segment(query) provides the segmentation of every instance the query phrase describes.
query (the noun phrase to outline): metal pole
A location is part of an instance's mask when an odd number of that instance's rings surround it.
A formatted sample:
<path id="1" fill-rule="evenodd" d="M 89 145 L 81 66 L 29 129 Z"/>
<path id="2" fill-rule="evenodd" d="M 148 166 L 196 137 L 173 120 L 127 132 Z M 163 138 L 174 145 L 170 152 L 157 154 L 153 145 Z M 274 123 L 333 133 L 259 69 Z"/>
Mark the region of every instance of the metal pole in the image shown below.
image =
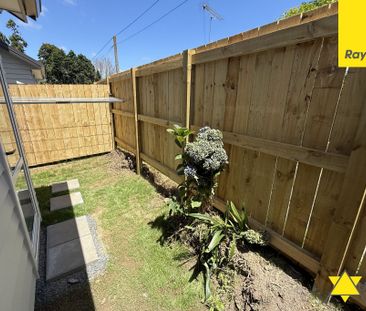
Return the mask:
<path id="1" fill-rule="evenodd" d="M 18 126 L 13 106 L 12 100 L 9 93 L 8 85 L 6 80 L 1 57 L 0 58 L 0 81 L 8 111 L 10 122 L 12 126 L 13 131 L 20 158 L 23 160 L 23 169 L 25 178 L 28 188 L 35 215 L 34 216 L 33 231 L 32 229 L 33 234 L 32 238 L 33 242 L 33 247 L 34 255 L 37 262 L 38 258 L 38 251 L 39 235 L 41 218 L 41 214 L 39 209 L 38 202 L 32 181 L 27 162 L 23 145 Z"/>
<path id="2" fill-rule="evenodd" d="M 120 70 L 119 69 L 118 53 L 117 46 L 117 38 L 115 34 L 113 37 L 114 53 L 115 61 L 115 65 L 116 73 L 119 73 Z"/>

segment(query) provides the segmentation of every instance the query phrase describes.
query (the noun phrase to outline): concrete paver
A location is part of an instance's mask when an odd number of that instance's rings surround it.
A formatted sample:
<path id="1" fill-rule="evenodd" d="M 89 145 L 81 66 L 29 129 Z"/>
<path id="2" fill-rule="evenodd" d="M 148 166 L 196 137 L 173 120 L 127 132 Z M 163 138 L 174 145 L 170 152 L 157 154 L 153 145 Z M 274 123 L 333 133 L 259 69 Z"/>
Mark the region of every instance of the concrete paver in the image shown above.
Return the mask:
<path id="1" fill-rule="evenodd" d="M 53 194 L 66 191 L 71 191 L 80 188 L 80 185 L 78 179 L 71 179 L 73 180 L 69 180 L 57 183 L 51 185 L 52 193 Z"/>
<path id="2" fill-rule="evenodd" d="M 75 193 L 71 193 L 60 196 L 54 197 L 50 199 L 50 210 L 52 211 L 59 210 L 64 208 L 73 207 L 80 204 L 83 204 L 83 200 L 80 192 L 73 192 Z"/>

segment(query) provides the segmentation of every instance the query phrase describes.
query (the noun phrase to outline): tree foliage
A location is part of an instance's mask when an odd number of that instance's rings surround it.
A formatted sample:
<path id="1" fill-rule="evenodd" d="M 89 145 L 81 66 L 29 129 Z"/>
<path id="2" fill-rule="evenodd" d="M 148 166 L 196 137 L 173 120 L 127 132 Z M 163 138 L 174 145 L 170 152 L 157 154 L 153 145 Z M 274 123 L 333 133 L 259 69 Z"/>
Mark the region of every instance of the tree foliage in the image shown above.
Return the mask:
<path id="1" fill-rule="evenodd" d="M 0 40 L 10 46 L 24 53 L 25 49 L 28 45 L 28 44 L 21 35 L 19 31 L 19 26 L 11 19 L 9 19 L 6 25 L 6 26 L 11 32 L 10 36 L 8 38 L 4 33 L 0 32 Z"/>
<path id="2" fill-rule="evenodd" d="M 313 10 L 319 7 L 338 1 L 336 0 L 311 0 L 313 1 L 303 2 L 300 6 L 292 8 L 283 13 L 283 18 L 285 18 L 296 15 Z"/>
<path id="3" fill-rule="evenodd" d="M 59 48 L 52 44 L 44 43 L 40 48 L 38 54 L 40 61 L 44 64 L 46 75 L 46 79 L 47 83 L 58 84 L 90 84 L 100 79 L 99 78 L 98 73 L 95 69 L 91 61 L 87 57 L 82 54 L 77 55 L 71 50 L 66 54 L 64 50 Z"/>

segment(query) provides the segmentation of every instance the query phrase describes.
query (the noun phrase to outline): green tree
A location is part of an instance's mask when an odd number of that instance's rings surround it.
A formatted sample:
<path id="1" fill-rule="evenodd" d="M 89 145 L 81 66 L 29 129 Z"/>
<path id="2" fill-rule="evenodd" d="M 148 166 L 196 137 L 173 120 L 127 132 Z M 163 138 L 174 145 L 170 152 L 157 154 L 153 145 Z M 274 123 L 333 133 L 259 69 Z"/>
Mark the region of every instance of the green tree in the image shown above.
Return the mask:
<path id="1" fill-rule="evenodd" d="M 99 70 L 96 70 L 95 81 L 98 81 L 102 79 L 102 78 L 101 74 Z"/>
<path id="2" fill-rule="evenodd" d="M 91 61 L 85 56 L 81 54 L 77 55 L 71 50 L 67 54 L 61 49 L 52 44 L 44 43 L 39 50 L 38 56 L 40 60 L 44 65 L 46 74 L 46 79 L 47 83 L 60 84 L 90 84 L 98 79 L 97 73 Z"/>
<path id="3" fill-rule="evenodd" d="M 47 83 L 58 84 L 67 83 L 63 81 L 67 78 L 67 71 L 65 67 L 65 63 L 66 55 L 64 51 L 55 46 L 51 44 L 44 43 L 40 48 L 38 54 L 39 59 L 43 63 L 45 70 Z"/>
<path id="4" fill-rule="evenodd" d="M 9 20 L 8 21 L 6 27 L 11 30 L 12 33 L 8 38 L 10 42 L 10 46 L 24 53 L 25 49 L 28 45 L 28 43 L 24 40 L 20 34 L 19 30 L 19 26 L 11 19 Z"/>
<path id="5" fill-rule="evenodd" d="M 283 13 L 283 18 L 285 18 L 296 15 L 313 10 L 319 7 L 338 1 L 336 0 L 311 0 L 313 1 L 303 2 L 300 6 L 292 8 Z"/>
<path id="6" fill-rule="evenodd" d="M 7 37 L 4 33 L 0 32 L 0 41 L 1 41 L 7 44 L 8 46 L 10 43 L 10 42 Z"/>
<path id="7" fill-rule="evenodd" d="M 8 38 L 4 33 L 0 32 L 0 41 L 1 41 L 14 48 L 24 53 L 25 49 L 28 45 L 28 43 L 24 40 L 19 31 L 19 26 L 11 19 L 9 19 L 6 25 L 7 28 L 11 30 L 11 34 Z"/>

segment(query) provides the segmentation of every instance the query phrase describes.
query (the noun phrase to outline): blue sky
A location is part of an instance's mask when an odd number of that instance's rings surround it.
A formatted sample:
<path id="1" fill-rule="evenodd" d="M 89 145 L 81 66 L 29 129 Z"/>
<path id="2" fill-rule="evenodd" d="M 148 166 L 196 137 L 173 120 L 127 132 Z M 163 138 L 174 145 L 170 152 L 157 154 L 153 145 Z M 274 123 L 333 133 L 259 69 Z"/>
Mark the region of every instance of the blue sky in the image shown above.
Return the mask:
<path id="1" fill-rule="evenodd" d="M 269 23 L 278 19 L 285 10 L 304 2 L 300 0 L 257 0 L 253 1 L 245 0 L 188 0 L 185 4 L 159 22 L 140 34 L 125 42 L 121 42 L 118 47 L 120 67 L 124 69 L 150 62 L 171 55 L 178 53 L 185 49 L 200 46 L 208 41 L 209 16 L 202 11 L 202 4 L 207 3 L 223 16 L 224 20 L 212 22 L 211 40 L 216 40 Z M 152 4 L 155 0 L 128 1 L 124 0 L 93 1 L 89 0 L 42 0 L 43 8 L 42 16 L 36 22 L 32 22 L 20 26 L 20 31 L 28 43 L 27 54 L 36 58 L 40 45 L 45 42 L 54 44 L 62 48 L 66 51 L 73 50 L 77 53 L 82 53 L 91 58 L 98 52 L 105 42 Z M 160 0 L 152 9 L 131 27 L 118 37 L 120 41 L 146 26 L 177 5 L 184 0 Z M 5 26 L 6 22 L 10 16 L 7 12 L 0 15 L 1 31 L 7 33 Z M 113 57 L 113 50 L 110 50 L 111 43 L 99 56 Z"/>

